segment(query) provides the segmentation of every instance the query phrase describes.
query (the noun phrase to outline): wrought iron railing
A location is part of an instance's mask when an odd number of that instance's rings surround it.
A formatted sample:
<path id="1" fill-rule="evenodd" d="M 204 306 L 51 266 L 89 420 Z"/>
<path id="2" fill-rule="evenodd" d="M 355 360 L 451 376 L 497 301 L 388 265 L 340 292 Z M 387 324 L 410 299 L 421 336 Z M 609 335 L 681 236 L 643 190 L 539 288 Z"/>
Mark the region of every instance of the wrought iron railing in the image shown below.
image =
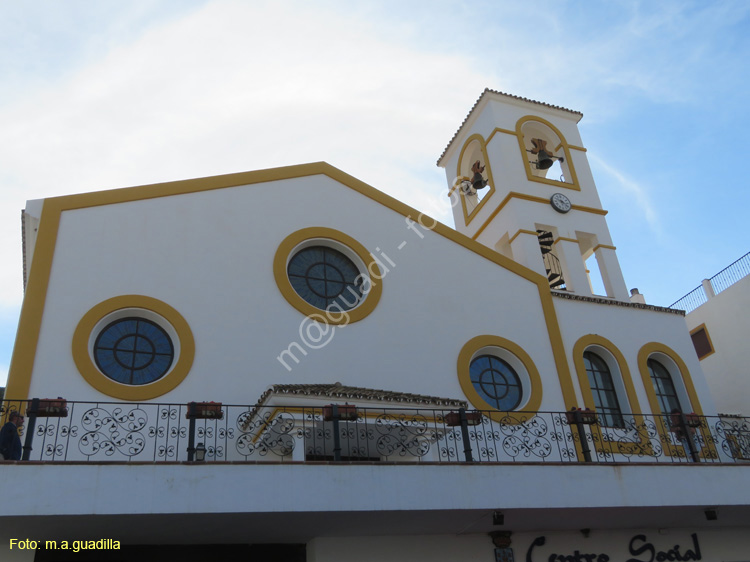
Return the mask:
<path id="1" fill-rule="evenodd" d="M 737 282 L 750 274 L 750 251 L 709 279 L 714 294 L 718 294 Z M 708 298 L 702 285 L 700 285 L 669 306 L 668 308 L 684 310 L 690 312 L 707 302 Z"/>
<path id="2" fill-rule="evenodd" d="M 3 403 L 3 420 L 14 409 L 27 415 L 22 429 L 23 459 L 34 461 L 146 462 L 171 461 L 382 461 L 455 463 L 459 462 L 656 463 L 718 463 L 750 461 L 750 420 L 743 418 L 708 417 L 691 414 L 653 415 L 637 414 L 623 415 L 617 427 L 604 427 L 596 412 L 520 412 L 474 411 L 422 408 L 376 408 L 339 405 L 335 407 L 279 406 L 251 406 L 199 403 L 198 408 L 181 404 L 80 402 L 34 401 L 7 401 Z"/>

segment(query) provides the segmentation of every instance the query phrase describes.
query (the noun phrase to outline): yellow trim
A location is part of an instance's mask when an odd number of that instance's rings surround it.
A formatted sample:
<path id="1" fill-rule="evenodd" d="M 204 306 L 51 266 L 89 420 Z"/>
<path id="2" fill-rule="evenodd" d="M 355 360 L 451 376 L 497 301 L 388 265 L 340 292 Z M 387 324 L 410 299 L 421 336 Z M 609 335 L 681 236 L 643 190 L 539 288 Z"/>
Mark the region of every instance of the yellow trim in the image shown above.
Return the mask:
<path id="1" fill-rule="evenodd" d="M 195 353 L 195 344 L 191 329 L 185 319 L 173 308 L 167 304 L 154 298 L 138 295 L 125 295 L 112 298 L 97 304 L 84 315 L 75 330 L 72 342 L 72 352 L 75 363 L 80 373 L 89 384 L 104 394 L 119 399 L 133 401 L 153 399 L 174 389 L 183 381 L 191 369 Z M 89 341 L 96 324 L 104 317 L 116 311 L 130 308 L 134 308 L 152 311 L 167 320 L 178 334 L 180 348 L 179 355 L 176 363 L 164 377 L 150 384 L 133 386 L 119 383 L 105 376 L 96 366 L 89 351 Z"/>
<path id="2" fill-rule="evenodd" d="M 711 351 L 701 357 L 698 357 L 699 361 L 704 359 L 715 353 L 715 350 L 708 330 L 704 322 L 690 331 L 691 341 L 694 334 L 702 329 L 704 330 L 710 347 Z"/>
<path id="3" fill-rule="evenodd" d="M 334 229 L 322 227 L 310 227 L 296 231 L 285 238 L 278 247 L 273 262 L 273 271 L 276 284 L 287 302 L 307 317 L 326 324 L 343 325 L 361 320 L 370 314 L 374 309 L 379 301 L 382 294 L 382 281 L 383 275 L 377 263 L 365 247 L 351 236 Z M 367 269 L 367 277 L 370 283 L 370 289 L 362 303 L 353 309 L 345 311 L 329 310 L 322 310 L 310 304 L 297 294 L 290 282 L 287 273 L 288 262 L 295 247 L 304 242 L 313 239 L 332 240 L 340 243 L 356 253 Z"/>
<path id="4" fill-rule="evenodd" d="M 598 346 L 608 351 L 614 358 L 618 366 L 628 401 L 629 409 L 633 416 L 637 426 L 643 426 L 644 422 L 632 377 L 625 357 L 615 344 L 603 337 L 595 334 L 589 334 L 581 337 L 573 346 L 573 359 L 585 408 L 595 410 L 595 405 L 586 370 L 583 355 L 586 350 L 593 346 Z M 605 447 L 610 442 L 604 440 L 599 425 L 594 425 L 591 430 L 598 432 L 598 438 L 594 440 L 600 453 L 615 453 L 632 454 L 650 450 L 648 439 L 643 435 L 640 444 L 619 441 L 615 451 Z"/>
<path id="5" fill-rule="evenodd" d="M 568 145 L 568 148 L 572 150 L 576 150 L 580 151 L 587 152 L 587 150 L 586 148 L 573 145 Z"/>
<path id="6" fill-rule="evenodd" d="M 655 353 L 661 353 L 670 358 L 676 365 L 681 374 L 683 384 L 689 399 L 692 412 L 702 416 L 703 411 L 689 371 L 686 364 L 676 352 L 664 344 L 656 342 L 646 343 L 638 352 L 638 365 L 642 380 L 648 399 L 651 410 L 657 425 L 660 436 L 668 436 L 671 432 L 664 422 L 664 417 L 654 390 L 647 363 L 648 359 Z M 662 443 L 665 454 L 672 456 L 685 456 L 683 445 L 675 445 L 662 439 Z M 700 454 L 707 458 L 719 458 L 711 443 L 706 443 Z"/>
<path id="7" fill-rule="evenodd" d="M 489 136 L 486 141 L 488 145 L 492 139 L 495 135 L 497 133 L 502 133 L 514 136 L 517 136 L 516 132 L 511 130 L 500 128 L 495 128 L 491 134 Z"/>
<path id="8" fill-rule="evenodd" d="M 453 193 L 460 185 L 463 181 L 470 181 L 470 178 L 469 178 L 465 176 L 458 176 L 454 184 L 451 188 L 448 193 L 449 198 Z"/>
<path id="9" fill-rule="evenodd" d="M 411 207 L 379 191 L 359 180 L 324 162 L 189 180 L 51 198 L 44 201 L 38 236 L 33 255 L 31 271 L 22 308 L 5 397 L 18 400 L 28 398 L 41 323 L 44 313 L 51 268 L 61 214 L 67 210 L 76 209 L 219 189 L 318 175 L 323 175 L 405 217 L 432 225 L 430 229 L 436 234 L 444 237 L 491 262 L 537 285 L 550 343 L 567 410 L 575 404 L 575 394 L 558 320 L 548 281 L 544 276 L 430 218 Z"/>
<path id="10" fill-rule="evenodd" d="M 476 391 L 470 379 L 470 365 L 474 355 L 481 349 L 487 347 L 496 347 L 504 349 L 511 353 L 522 362 L 529 376 L 531 386 L 529 398 L 522 407 L 522 412 L 538 412 L 542 399 L 543 389 L 540 375 L 532 359 L 520 346 L 509 340 L 498 336 L 488 335 L 481 335 L 473 338 L 464 345 L 459 353 L 457 361 L 457 371 L 460 384 L 464 394 L 476 409 L 480 410 L 495 409 L 486 402 Z M 508 423 L 509 418 L 515 424 L 523 422 L 522 416 L 515 417 L 512 413 L 496 411 L 488 413 L 490 418 L 499 422 Z"/>
<path id="11" fill-rule="evenodd" d="M 574 243 L 578 244 L 580 243 L 578 240 L 570 238 L 564 237 L 558 237 L 553 243 L 553 245 L 559 243 L 557 242 L 565 241 Z"/>
<path id="12" fill-rule="evenodd" d="M 510 244 L 517 238 L 519 234 L 529 234 L 538 237 L 539 235 L 537 232 L 523 229 L 520 229 L 510 238 L 508 243 Z"/>
<path id="13" fill-rule="evenodd" d="M 524 164 L 528 180 L 555 186 L 580 191 L 580 188 L 576 172 L 570 155 L 569 148 L 564 136 L 553 124 L 539 116 L 532 115 L 528 115 L 519 119 L 516 124 L 516 133 Z M 571 178 L 571 182 L 569 183 L 536 176 L 532 172 L 524 140 L 524 135 L 522 131 L 522 126 L 526 123 L 531 121 L 537 122 L 547 126 L 557 135 L 561 142 L 565 154 L 564 158 L 568 166 Z"/>
<path id="14" fill-rule="evenodd" d="M 599 249 L 601 248 L 605 249 L 616 250 L 616 247 L 611 245 L 601 244 L 599 244 L 593 248 L 592 252 L 594 252 Z"/>
<path id="15" fill-rule="evenodd" d="M 469 214 L 466 203 L 466 196 L 462 189 L 459 191 L 465 224 L 468 225 L 473 219 L 479 211 L 496 191 L 496 187 L 492 173 L 490 162 L 486 150 L 486 143 L 482 136 L 478 134 L 474 134 L 466 140 L 461 150 L 458 161 L 456 176 L 461 176 L 461 166 L 466 148 L 475 140 L 479 142 L 481 151 L 484 159 L 488 177 L 489 187 L 489 191 Z"/>
<path id="16" fill-rule="evenodd" d="M 550 203 L 549 199 L 517 192 L 509 192 L 507 196 L 503 199 L 499 205 L 490 215 L 487 219 L 471 238 L 475 241 L 483 231 L 505 206 L 513 199 L 519 199 L 549 205 Z M 579 211 L 591 213 L 604 216 L 608 214 L 608 211 L 577 205 L 572 205 L 570 209 Z"/>

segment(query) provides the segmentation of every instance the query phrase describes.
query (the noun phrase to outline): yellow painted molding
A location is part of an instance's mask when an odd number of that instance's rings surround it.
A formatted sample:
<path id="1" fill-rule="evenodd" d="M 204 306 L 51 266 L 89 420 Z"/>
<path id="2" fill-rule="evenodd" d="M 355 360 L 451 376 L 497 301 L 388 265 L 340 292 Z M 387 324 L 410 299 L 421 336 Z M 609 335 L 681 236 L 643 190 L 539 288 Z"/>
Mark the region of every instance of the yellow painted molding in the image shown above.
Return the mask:
<path id="1" fill-rule="evenodd" d="M 467 197 L 463 190 L 459 191 L 459 195 L 461 202 L 465 224 L 468 225 L 496 191 L 496 185 L 492 174 L 492 170 L 488 155 L 486 151 L 486 143 L 482 136 L 478 134 L 474 134 L 466 140 L 461 150 L 457 165 L 456 177 L 461 177 L 461 167 L 466 149 L 474 141 L 478 141 L 485 163 L 489 185 L 489 191 L 477 205 L 469 212 L 467 207 L 466 198 Z"/>
<path id="2" fill-rule="evenodd" d="M 648 398 L 652 413 L 658 415 L 662 413 L 653 387 L 647 363 L 648 359 L 655 353 L 662 353 L 671 359 L 678 367 L 682 380 L 684 386 L 691 404 L 692 412 L 703 416 L 702 408 L 689 371 L 683 359 L 673 350 L 664 344 L 656 342 L 651 342 L 646 344 L 639 350 L 638 357 L 638 363 L 639 369 Z"/>
<path id="3" fill-rule="evenodd" d="M 549 198 L 542 197 L 516 192 L 509 192 L 478 230 L 472 235 L 472 239 L 476 240 L 484 230 L 500 212 L 511 200 L 516 199 L 524 200 L 549 205 L 550 203 Z M 576 205 L 572 205 L 571 209 L 579 211 L 605 216 L 609 211 Z"/>
<path id="4" fill-rule="evenodd" d="M 616 247 L 611 245 L 601 244 L 599 244 L 593 248 L 592 252 L 594 252 L 599 249 L 601 248 L 604 249 L 616 250 Z"/>
<path id="5" fill-rule="evenodd" d="M 594 334 L 589 334 L 581 337 L 573 346 L 573 358 L 579 385 L 584 402 L 584 407 L 594 410 L 595 405 L 586 370 L 583 355 L 589 348 L 597 346 L 603 348 L 613 356 L 617 364 L 626 394 L 628 400 L 629 410 L 633 415 L 637 424 L 641 425 L 643 421 L 640 405 L 630 370 L 627 361 L 622 353 L 613 342 L 601 336 Z M 627 411 L 622 413 L 627 416 Z M 645 446 L 645 441 L 640 445 Z"/>
<path id="6" fill-rule="evenodd" d="M 570 238 L 564 237 L 558 237 L 554 242 L 553 244 L 557 244 L 559 242 L 563 241 L 570 242 L 578 244 L 580 243 L 578 240 Z"/>
<path id="7" fill-rule="evenodd" d="M 74 331 L 72 342 L 72 352 L 75 363 L 81 375 L 92 387 L 109 396 L 123 400 L 136 401 L 153 399 L 174 389 L 186 378 L 192 366 L 195 354 L 195 341 L 189 325 L 179 312 L 166 303 L 153 298 L 140 295 L 123 295 L 106 300 L 96 305 L 85 314 Z M 139 385 L 127 385 L 119 383 L 107 377 L 99 370 L 90 354 L 89 344 L 95 325 L 108 315 L 119 310 L 132 308 L 152 311 L 166 320 L 177 333 L 179 341 L 179 355 L 176 362 L 169 372 L 161 378 L 149 384 Z"/>
<path id="8" fill-rule="evenodd" d="M 539 236 L 537 232 L 523 229 L 519 229 L 509 240 L 509 244 L 513 242 L 519 234 L 529 234 L 534 236 L 537 237 Z"/>
<path id="9" fill-rule="evenodd" d="M 516 132 L 511 130 L 500 128 L 495 128 L 492 133 L 491 133 L 487 139 L 486 143 L 489 144 L 491 140 L 492 140 L 496 133 L 500 133 L 507 134 L 512 136 L 516 136 Z"/>
<path id="10" fill-rule="evenodd" d="M 715 349 L 711 339 L 709 331 L 704 322 L 691 330 L 690 331 L 691 338 L 697 331 L 704 330 L 711 350 L 710 352 L 699 358 L 699 362 L 708 357 L 715 353 Z"/>
<path id="11" fill-rule="evenodd" d="M 50 274 L 62 213 L 69 210 L 170 196 L 319 175 L 325 176 L 405 217 L 418 222 L 425 228 L 465 248 L 475 254 L 537 285 L 550 343 L 568 409 L 575 404 L 575 395 L 568 390 L 572 384 L 560 329 L 548 281 L 544 276 L 473 240 L 398 200 L 381 192 L 348 174 L 324 162 L 309 164 L 189 180 L 51 198 L 44 200 L 37 240 L 32 259 L 32 266 L 22 307 L 5 396 L 10 399 L 22 400 L 28 398 L 41 325 L 45 310 Z"/>
<path id="12" fill-rule="evenodd" d="M 587 152 L 587 150 L 586 148 L 573 145 L 568 145 L 568 148 L 572 150 L 576 150 L 580 151 Z"/>
<path id="13" fill-rule="evenodd" d="M 460 385 L 469 402 L 478 410 L 496 410 L 487 403 L 475 390 L 470 378 L 470 364 L 474 357 L 480 349 L 487 347 L 497 347 L 508 351 L 521 361 L 528 374 L 531 388 L 529 390 L 530 394 L 521 411 L 526 412 L 537 412 L 542 401 L 543 389 L 540 375 L 533 361 L 527 352 L 518 345 L 508 339 L 492 335 L 480 335 L 469 340 L 460 350 L 457 361 L 457 371 Z M 511 423 L 522 423 L 522 417 L 514 417 L 513 413 L 496 411 L 489 413 L 489 417 L 495 421 L 507 423 L 510 418 Z M 526 388 L 523 393 L 526 395 Z"/>
<path id="14" fill-rule="evenodd" d="M 580 191 L 580 187 L 574 165 L 570 156 L 569 147 L 563 134 L 550 122 L 540 116 L 532 115 L 528 115 L 519 119 L 516 124 L 516 133 L 528 181 L 537 182 L 573 190 Z M 524 136 L 522 128 L 525 123 L 531 121 L 542 123 L 551 129 L 559 138 L 565 154 L 564 158 L 569 170 L 571 182 L 569 183 L 536 176 L 532 172 L 524 140 Z"/>
<path id="15" fill-rule="evenodd" d="M 458 176 L 455 181 L 453 186 L 451 188 L 448 193 L 449 198 L 457 188 L 459 188 L 460 184 L 464 181 L 470 181 L 470 178 L 469 178 L 465 176 Z"/>
<path id="16" fill-rule="evenodd" d="M 657 342 L 649 342 L 640 349 L 638 355 L 638 366 L 648 399 L 650 407 L 655 419 L 660 436 L 670 436 L 670 430 L 666 423 L 657 398 L 654 389 L 647 363 L 649 358 L 656 353 L 660 353 L 670 358 L 676 365 L 681 375 L 683 384 L 689 399 L 692 412 L 702 416 L 703 412 L 691 375 L 683 359 L 673 350 L 664 344 Z M 670 443 L 662 439 L 663 448 L 666 455 L 685 457 L 686 453 L 683 446 Z M 699 454 L 707 458 L 718 458 L 712 443 L 706 443 Z"/>
<path id="17" fill-rule="evenodd" d="M 642 426 L 644 422 L 631 373 L 626 359 L 617 346 L 609 340 L 596 334 L 583 335 L 573 346 L 573 361 L 581 394 L 583 398 L 583 406 L 592 410 L 596 409 L 585 366 L 583 355 L 588 348 L 598 346 L 606 350 L 612 355 L 618 366 L 628 402 L 629 409 L 637 425 Z M 605 441 L 601 428 L 598 424 L 591 427 L 596 449 L 600 454 L 653 454 L 652 448 L 647 438 L 642 436 L 640 442 L 634 443 L 623 441 Z M 627 411 L 622 415 L 628 415 Z M 581 452 L 579 447 L 579 457 Z"/>
<path id="18" fill-rule="evenodd" d="M 376 261 L 365 247 L 351 236 L 334 229 L 323 227 L 310 227 L 293 232 L 283 240 L 277 249 L 273 263 L 273 270 L 275 281 L 280 291 L 289 304 L 309 318 L 325 324 L 344 325 L 362 320 L 374 310 L 382 296 L 382 281 L 383 275 Z M 310 304 L 297 294 L 292 286 L 287 273 L 287 266 L 294 250 L 300 244 L 310 240 L 320 240 L 323 246 L 326 240 L 338 242 L 353 251 L 365 265 L 367 269 L 366 275 L 369 280 L 370 288 L 363 302 L 354 308 L 345 311 L 337 310 L 322 310 Z"/>

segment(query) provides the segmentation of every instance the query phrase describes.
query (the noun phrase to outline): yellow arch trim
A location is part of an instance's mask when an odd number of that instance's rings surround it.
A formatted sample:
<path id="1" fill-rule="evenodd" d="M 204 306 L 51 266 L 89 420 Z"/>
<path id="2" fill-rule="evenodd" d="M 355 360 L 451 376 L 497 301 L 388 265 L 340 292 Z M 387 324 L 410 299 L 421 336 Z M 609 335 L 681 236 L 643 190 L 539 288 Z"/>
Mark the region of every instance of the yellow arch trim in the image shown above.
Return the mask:
<path id="1" fill-rule="evenodd" d="M 703 415 L 702 408 L 689 371 L 686 364 L 676 352 L 664 344 L 656 342 L 651 342 L 646 344 L 639 350 L 638 357 L 638 364 L 644 387 L 645 387 L 652 413 L 656 415 L 661 415 L 661 410 L 651 380 L 647 362 L 651 355 L 655 353 L 661 353 L 672 359 L 677 366 L 679 370 L 694 413 L 699 415 Z"/>
<path id="2" fill-rule="evenodd" d="M 461 177 L 461 164 L 463 160 L 464 154 L 468 146 L 475 140 L 479 142 L 487 171 L 490 186 L 489 191 L 471 212 L 468 212 L 466 201 L 466 196 L 461 189 L 459 192 L 465 223 L 467 226 L 495 192 L 496 189 L 491 167 L 486 150 L 486 143 L 483 137 L 477 133 L 467 138 L 461 150 L 457 165 L 456 177 Z"/>
<path id="3" fill-rule="evenodd" d="M 195 344 L 192 332 L 187 322 L 178 311 L 162 301 L 142 295 L 123 295 L 106 300 L 96 305 L 85 314 L 74 331 L 72 342 L 72 352 L 75 363 L 80 373 L 89 384 L 101 392 L 115 398 L 132 401 L 153 399 L 175 389 L 185 378 L 191 369 L 195 354 Z M 137 308 L 152 311 L 167 320 L 176 331 L 179 339 L 180 351 L 177 362 L 169 373 L 160 379 L 150 384 L 134 386 L 121 384 L 107 377 L 101 373 L 90 356 L 88 345 L 94 327 L 103 318 L 113 312 L 127 308 Z"/>
<path id="4" fill-rule="evenodd" d="M 575 394 L 551 291 L 547 278 L 442 224 L 413 208 L 379 191 L 365 183 L 324 162 L 293 166 L 105 191 L 49 198 L 44 201 L 40 224 L 32 260 L 31 270 L 22 307 L 5 396 L 10 399 L 27 399 L 29 391 L 46 299 L 61 214 L 68 210 L 77 209 L 170 196 L 319 175 L 323 175 L 392 210 L 493 263 L 537 285 L 538 292 L 548 332 L 549 340 L 567 409 L 575 405 Z"/>
<path id="5" fill-rule="evenodd" d="M 638 365 L 648 399 L 651 410 L 653 414 L 659 431 L 659 435 L 664 436 L 670 435 L 670 431 L 665 422 L 651 380 L 647 362 L 651 355 L 655 353 L 661 353 L 672 359 L 677 366 L 690 401 L 693 412 L 699 415 L 703 415 L 703 411 L 689 371 L 686 364 L 676 352 L 664 344 L 656 342 L 646 343 L 638 352 Z M 662 439 L 662 443 L 665 453 L 672 456 L 686 457 L 686 453 L 683 446 L 670 443 Z M 718 458 L 717 453 L 712 443 L 707 441 L 700 454 L 706 458 Z"/>
<path id="6" fill-rule="evenodd" d="M 579 383 L 584 400 L 584 406 L 594 410 L 594 403 L 592 394 L 590 388 L 583 358 L 583 354 L 590 346 L 599 346 L 610 352 L 617 362 L 626 392 L 626 393 L 632 413 L 640 413 L 641 411 L 635 388 L 628 364 L 624 356 L 614 343 L 604 337 L 594 334 L 589 334 L 580 338 L 574 345 L 573 352 L 573 356 Z"/>
<path id="7" fill-rule="evenodd" d="M 541 378 L 539 372 L 530 356 L 517 344 L 503 337 L 491 335 L 481 335 L 473 338 L 464 345 L 459 353 L 457 361 L 457 371 L 460 385 L 466 397 L 476 409 L 483 410 L 492 409 L 486 401 L 481 398 L 474 388 L 470 378 L 470 365 L 473 355 L 480 349 L 490 346 L 502 348 L 510 352 L 522 362 L 528 374 L 531 383 L 530 396 L 523 408 L 523 412 L 538 412 L 542 400 L 543 390 Z M 509 417 L 516 423 L 521 423 L 520 416 L 517 420 L 510 412 L 489 412 L 489 417 L 498 422 L 502 421 L 507 423 Z"/>
<path id="8" fill-rule="evenodd" d="M 314 320 L 328 324 L 343 325 L 361 320 L 370 314 L 378 304 L 382 294 L 382 281 L 383 275 L 377 263 L 365 247 L 351 236 L 334 229 L 322 227 L 310 227 L 296 231 L 285 238 L 278 247 L 273 262 L 273 270 L 275 281 L 284 298 L 295 308 L 306 316 Z M 287 265 L 293 249 L 301 243 L 313 239 L 333 240 L 340 243 L 355 252 L 368 269 L 371 288 L 363 302 L 359 306 L 347 311 L 325 311 L 313 306 L 300 297 L 291 285 L 287 273 Z"/>
<path id="9" fill-rule="evenodd" d="M 587 348 L 594 346 L 599 346 L 611 353 L 618 365 L 632 415 L 637 426 L 642 426 L 644 421 L 634 385 L 627 361 L 622 353 L 613 342 L 603 337 L 595 334 L 589 334 L 582 337 L 574 344 L 573 357 L 580 389 L 584 400 L 584 407 L 595 410 L 595 405 L 584 363 L 583 355 Z M 600 453 L 626 453 L 645 452 L 651 449 L 646 438 L 642 438 L 640 444 L 630 443 L 622 441 L 613 449 L 604 438 L 600 426 L 592 426 L 592 431 L 599 432 L 594 441 Z"/>
<path id="10" fill-rule="evenodd" d="M 528 180 L 564 188 L 580 191 L 580 187 L 576 172 L 570 155 L 569 146 L 564 136 L 553 124 L 541 117 L 533 115 L 528 115 L 519 119 L 516 124 L 516 133 Z M 549 127 L 560 139 L 571 176 L 572 183 L 568 183 L 535 176 L 532 172 L 523 139 L 522 127 L 525 123 L 530 121 L 539 122 Z"/>

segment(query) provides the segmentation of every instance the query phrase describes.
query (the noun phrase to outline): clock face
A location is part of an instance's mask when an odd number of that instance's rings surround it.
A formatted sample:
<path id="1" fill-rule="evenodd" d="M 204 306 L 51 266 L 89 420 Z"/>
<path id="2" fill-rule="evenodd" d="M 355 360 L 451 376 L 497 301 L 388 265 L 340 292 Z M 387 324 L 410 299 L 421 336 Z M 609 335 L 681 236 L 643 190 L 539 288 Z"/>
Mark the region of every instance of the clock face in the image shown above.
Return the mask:
<path id="1" fill-rule="evenodd" d="M 553 208 L 557 211 L 561 213 L 567 213 L 571 208 L 571 203 L 569 199 L 564 195 L 560 193 L 556 193 L 551 197 L 550 202 Z"/>

